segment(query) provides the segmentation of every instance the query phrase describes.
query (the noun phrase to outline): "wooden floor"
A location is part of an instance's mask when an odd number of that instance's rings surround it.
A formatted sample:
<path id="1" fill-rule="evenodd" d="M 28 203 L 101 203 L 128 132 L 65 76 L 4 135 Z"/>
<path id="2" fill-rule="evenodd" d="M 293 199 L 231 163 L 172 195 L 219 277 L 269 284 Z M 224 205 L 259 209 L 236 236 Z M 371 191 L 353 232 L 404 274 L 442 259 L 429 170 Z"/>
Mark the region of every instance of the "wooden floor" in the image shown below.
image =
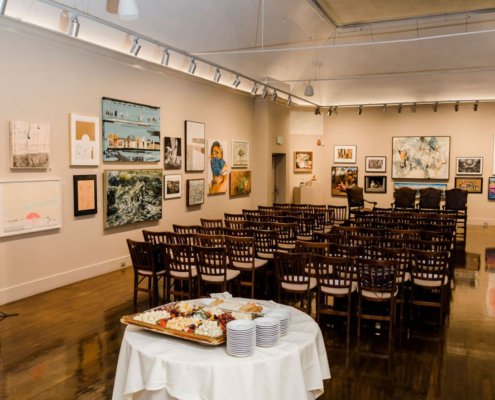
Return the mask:
<path id="1" fill-rule="evenodd" d="M 320 399 L 374 399 L 495 399 L 495 272 L 485 272 L 485 247 L 495 247 L 495 228 L 472 227 L 468 231 L 467 256 L 459 258 L 450 317 L 443 332 L 431 326 L 419 326 L 398 335 L 393 357 L 384 359 L 378 357 L 386 347 L 386 333 L 371 327 L 365 335 L 359 352 L 356 345 L 354 332 L 350 345 L 346 349 L 344 328 L 336 321 L 326 321 L 322 324 L 332 376 L 326 383 L 325 393 Z M 0 323 L 0 399 L 11 400 L 38 399 L 111 399 L 114 376 L 120 344 L 124 329 L 118 319 L 123 315 L 132 313 L 132 272 L 126 269 L 65 287 L 0 307 L 3 312 L 19 312 L 20 316 L 6 319 Z M 147 308 L 144 301 L 139 309 Z"/>

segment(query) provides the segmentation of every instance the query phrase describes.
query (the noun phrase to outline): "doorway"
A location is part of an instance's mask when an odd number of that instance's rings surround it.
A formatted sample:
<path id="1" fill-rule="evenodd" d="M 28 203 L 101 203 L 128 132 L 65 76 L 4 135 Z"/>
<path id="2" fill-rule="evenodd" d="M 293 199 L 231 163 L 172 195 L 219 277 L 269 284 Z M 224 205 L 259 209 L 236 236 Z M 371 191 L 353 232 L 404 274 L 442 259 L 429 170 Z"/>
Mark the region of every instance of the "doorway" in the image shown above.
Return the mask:
<path id="1" fill-rule="evenodd" d="M 271 196 L 272 204 L 277 203 L 286 203 L 286 155 L 282 153 L 272 153 L 272 169 L 270 186 L 272 189 L 272 194 Z"/>

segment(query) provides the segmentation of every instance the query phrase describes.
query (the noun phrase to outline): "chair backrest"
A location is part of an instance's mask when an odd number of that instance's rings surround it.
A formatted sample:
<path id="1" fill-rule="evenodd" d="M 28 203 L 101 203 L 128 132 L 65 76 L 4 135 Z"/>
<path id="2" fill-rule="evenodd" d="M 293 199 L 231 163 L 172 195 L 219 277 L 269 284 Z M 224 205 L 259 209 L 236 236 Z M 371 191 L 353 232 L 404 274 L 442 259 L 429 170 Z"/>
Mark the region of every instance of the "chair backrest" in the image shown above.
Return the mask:
<path id="1" fill-rule="evenodd" d="M 224 213 L 224 219 L 225 221 L 230 220 L 230 221 L 239 220 L 245 220 L 245 214 L 240 214 Z"/>
<path id="2" fill-rule="evenodd" d="M 363 248 L 349 245 L 343 244 L 330 243 L 328 253 L 331 256 L 338 257 L 342 257 L 355 258 L 363 254 Z"/>
<path id="3" fill-rule="evenodd" d="M 176 233 L 197 233 L 198 231 L 198 226 L 196 225 L 183 225 L 173 224 L 173 231 Z"/>
<path id="4" fill-rule="evenodd" d="M 297 236 L 312 236 L 316 226 L 314 218 L 310 217 L 300 217 L 296 219 L 296 226 Z"/>
<path id="5" fill-rule="evenodd" d="M 468 192 L 458 188 L 454 188 L 445 191 L 445 210 L 455 210 L 459 211 L 466 210 L 467 206 L 467 202 Z"/>
<path id="6" fill-rule="evenodd" d="M 325 242 L 321 242 L 307 241 L 296 240 L 295 245 L 295 252 L 300 253 L 304 253 L 312 255 L 328 255 L 329 244 Z"/>
<path id="7" fill-rule="evenodd" d="M 242 209 L 242 212 L 245 218 L 248 215 L 260 215 L 260 211 L 257 209 Z"/>
<path id="8" fill-rule="evenodd" d="M 200 276 L 205 275 L 223 277 L 223 281 L 226 281 L 227 263 L 226 251 L 225 247 L 193 246 L 193 252 L 195 256 L 196 267 Z"/>
<path id="9" fill-rule="evenodd" d="M 277 241 L 278 243 L 289 244 L 294 244 L 296 240 L 297 227 L 297 223 L 292 223 L 274 222 L 271 226 L 276 233 Z"/>
<path id="10" fill-rule="evenodd" d="M 228 228 L 224 228 L 224 232 L 226 236 L 246 237 L 253 237 L 253 231 L 250 229 L 244 229 Z"/>
<path id="11" fill-rule="evenodd" d="M 376 246 L 379 241 L 379 237 L 370 236 L 364 235 L 353 234 L 349 235 L 348 240 L 349 245 L 357 247 L 368 248 L 366 247 Z"/>
<path id="12" fill-rule="evenodd" d="M 420 230 L 414 229 L 398 229 L 391 228 L 383 230 L 385 231 L 383 236 L 391 238 L 415 240 L 420 238 L 419 231 Z"/>
<path id="13" fill-rule="evenodd" d="M 231 220 L 225 219 L 224 223 L 226 228 L 235 229 L 248 229 L 248 221 L 244 219 L 240 220 Z"/>
<path id="14" fill-rule="evenodd" d="M 223 220 L 221 219 L 208 219 L 200 218 L 200 222 L 202 227 L 223 227 Z"/>
<path id="15" fill-rule="evenodd" d="M 347 293 L 351 293 L 352 284 L 352 280 L 348 278 L 352 275 L 352 260 L 344 257 L 334 257 L 319 255 L 314 255 L 312 258 L 312 265 L 316 272 L 317 284 L 320 289 L 325 288 L 348 289 Z"/>
<path id="16" fill-rule="evenodd" d="M 229 264 L 233 267 L 235 267 L 237 263 L 251 263 L 254 269 L 254 262 L 256 254 L 255 247 L 255 241 L 254 237 L 225 236 L 225 242 Z"/>
<path id="17" fill-rule="evenodd" d="M 272 222 L 268 220 L 264 221 L 260 221 L 248 220 L 248 225 L 249 229 L 256 230 L 270 230 L 271 228 Z"/>
<path id="18" fill-rule="evenodd" d="M 299 291 L 309 290 L 310 277 L 306 267 L 308 259 L 308 255 L 303 253 L 289 253 L 276 251 L 274 257 L 276 274 L 279 285 L 283 283 L 290 284 L 296 284 L 298 285 L 307 284 L 307 288 L 301 288 Z"/>
<path id="19" fill-rule="evenodd" d="M 345 239 L 342 235 L 335 233 L 330 232 L 326 233 L 318 232 L 314 234 L 315 241 L 330 243 L 337 243 L 344 244 L 345 240 Z"/>
<path id="20" fill-rule="evenodd" d="M 360 208 L 364 207 L 364 202 L 363 189 L 362 187 L 354 186 L 355 187 L 347 188 L 346 192 L 348 203 L 349 210 L 352 208 Z"/>
<path id="21" fill-rule="evenodd" d="M 423 282 L 427 281 L 441 285 L 446 283 L 446 277 L 448 276 L 449 268 L 449 261 L 450 253 L 446 251 L 431 251 L 413 250 L 411 253 L 411 273 L 413 284 L 415 280 L 419 279 Z"/>
<path id="22" fill-rule="evenodd" d="M 253 233 L 255 241 L 255 245 L 256 253 L 258 257 L 263 258 L 274 254 L 277 248 L 277 233 L 273 230 L 253 230 Z"/>
<path id="23" fill-rule="evenodd" d="M 361 293 L 364 291 L 373 292 L 377 300 L 382 296 L 387 299 L 386 294 L 391 294 L 390 299 L 395 294 L 396 280 L 396 261 L 392 260 L 378 260 L 366 258 L 357 258 L 356 262 L 358 274 L 358 292 Z"/>
<path id="24" fill-rule="evenodd" d="M 185 244 L 167 244 L 164 246 L 165 254 L 167 258 L 167 262 L 168 274 L 176 272 L 182 273 L 186 273 L 188 277 L 192 277 L 192 268 L 195 264 L 195 260 L 193 251 L 192 246 Z"/>
<path id="25" fill-rule="evenodd" d="M 154 273 L 158 270 L 157 265 L 157 247 L 150 242 L 143 242 L 127 239 L 127 243 L 130 254 L 133 267 L 134 271 L 149 271 Z"/>
<path id="26" fill-rule="evenodd" d="M 155 231 L 142 230 L 143 236 L 145 241 L 150 242 L 154 245 L 157 245 L 161 243 L 166 243 L 166 237 L 168 232 L 162 231 L 159 232 Z"/>
<path id="27" fill-rule="evenodd" d="M 379 247 L 371 247 L 368 252 L 368 257 L 379 260 L 391 260 L 396 262 L 396 278 L 399 278 L 399 281 L 402 282 L 404 278 L 406 272 L 410 270 L 410 252 L 407 248 Z"/>
<path id="28" fill-rule="evenodd" d="M 333 210 L 333 218 L 335 223 L 340 223 L 344 222 L 347 218 L 347 206 L 328 205 L 328 209 Z"/>
<path id="29" fill-rule="evenodd" d="M 453 248 L 453 240 L 416 240 L 411 243 L 411 248 L 415 250 L 430 251 L 441 251 L 450 252 Z"/>
<path id="30" fill-rule="evenodd" d="M 442 194 L 442 190 L 435 188 L 423 188 L 419 190 L 420 197 L 419 200 L 419 207 L 427 209 L 440 209 L 440 205 Z"/>
<path id="31" fill-rule="evenodd" d="M 178 244 L 191 245 L 195 244 L 195 238 L 196 234 L 190 233 L 182 233 L 168 232 L 166 236 L 166 243 L 169 244 Z"/>
<path id="32" fill-rule="evenodd" d="M 207 235 L 223 235 L 224 233 L 224 228 L 222 227 L 216 226 L 218 227 L 208 226 L 210 227 L 204 226 L 198 226 L 197 230 L 198 234 Z"/>
<path id="33" fill-rule="evenodd" d="M 408 187 L 401 187 L 394 190 L 394 204 L 395 208 L 399 208 L 414 209 L 416 200 L 416 190 Z"/>
<path id="34" fill-rule="evenodd" d="M 199 233 L 195 235 L 195 245 L 199 246 L 208 247 L 225 247 L 225 236 L 223 235 L 217 235 L 199 234 Z"/>

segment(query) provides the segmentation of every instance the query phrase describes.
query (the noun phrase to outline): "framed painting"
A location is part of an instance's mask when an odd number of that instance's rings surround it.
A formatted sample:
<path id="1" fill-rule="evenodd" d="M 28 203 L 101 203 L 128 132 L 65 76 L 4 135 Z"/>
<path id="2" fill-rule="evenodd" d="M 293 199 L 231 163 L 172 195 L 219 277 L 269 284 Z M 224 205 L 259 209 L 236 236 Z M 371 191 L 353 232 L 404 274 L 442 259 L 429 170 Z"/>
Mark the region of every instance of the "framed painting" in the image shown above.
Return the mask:
<path id="1" fill-rule="evenodd" d="M 185 172 L 203 172 L 205 168 L 205 124 L 186 120 L 185 123 L 185 139 L 186 143 L 185 150 L 186 157 Z"/>
<path id="2" fill-rule="evenodd" d="M 491 200 L 495 200 L 495 177 L 489 177 L 488 180 L 488 199 Z"/>
<path id="3" fill-rule="evenodd" d="M 356 163 L 357 146 L 353 145 L 334 145 L 334 163 Z"/>
<path id="4" fill-rule="evenodd" d="M 485 249 L 485 261 L 486 265 L 485 266 L 485 270 L 489 272 L 495 272 L 495 249 L 494 247 L 490 247 Z"/>
<path id="5" fill-rule="evenodd" d="M 482 175 L 483 169 L 483 157 L 456 157 L 456 175 Z"/>
<path id="6" fill-rule="evenodd" d="M 358 167 L 332 167 L 332 172 L 331 195 L 335 196 L 346 197 L 346 189 L 357 186 L 358 178 Z"/>
<path id="7" fill-rule="evenodd" d="M 212 139 L 209 142 L 209 167 L 207 171 L 208 177 L 208 193 L 209 195 L 226 193 L 228 189 L 228 181 L 230 170 L 230 166 L 225 157 L 226 155 L 226 149 L 227 141 Z"/>
<path id="8" fill-rule="evenodd" d="M 0 181 L 0 236 L 8 236 L 61 228 L 62 223 L 61 183 L 60 179 L 41 179 L 37 180 L 22 180 Z"/>
<path id="9" fill-rule="evenodd" d="M 405 137 L 392 137 L 392 179 L 412 179 L 435 180 L 445 180 L 449 179 L 450 150 L 450 137 L 446 136 L 409 136 Z"/>
<path id="10" fill-rule="evenodd" d="M 231 144 L 232 148 L 232 168 L 248 168 L 249 164 L 249 143 L 246 141 L 236 140 L 232 140 Z"/>
<path id="11" fill-rule="evenodd" d="M 200 205 L 204 203 L 205 187 L 205 179 L 189 179 L 186 184 L 187 190 L 187 206 L 195 206 Z"/>
<path id="12" fill-rule="evenodd" d="M 251 171 L 232 171 L 230 174 L 230 180 L 229 195 L 232 197 L 237 196 L 248 195 L 251 191 Z"/>
<path id="13" fill-rule="evenodd" d="M 72 113 L 69 115 L 70 125 L 70 166 L 98 166 L 100 158 L 99 133 L 100 132 L 99 123 L 99 118 L 95 117 L 78 115 Z"/>
<path id="14" fill-rule="evenodd" d="M 482 193 L 483 189 L 483 178 L 481 177 L 455 177 L 455 188 L 456 188 L 462 189 L 470 193 L 478 193 L 478 194 Z"/>
<path id="15" fill-rule="evenodd" d="M 164 191 L 164 199 L 180 198 L 182 194 L 181 185 L 181 175 L 166 175 L 163 177 L 164 183 L 163 187 Z"/>
<path id="16" fill-rule="evenodd" d="M 182 167 L 182 145 L 181 147 L 182 139 L 179 137 L 173 137 L 165 136 L 164 141 L 164 170 L 180 170 Z"/>
<path id="17" fill-rule="evenodd" d="M 140 169 L 138 170 L 108 170 L 104 171 L 104 228 L 107 229 L 125 225 L 158 220 L 162 218 L 162 169 Z"/>
<path id="18" fill-rule="evenodd" d="M 365 159 L 365 172 L 378 172 L 385 173 L 386 171 L 386 157 L 384 156 L 366 156 Z"/>
<path id="19" fill-rule="evenodd" d="M 366 176 L 365 177 L 364 191 L 367 193 L 386 193 L 387 191 L 387 177 L 385 176 L 368 176 L 370 175 Z"/>
<path id="20" fill-rule="evenodd" d="M 97 213 L 97 175 L 73 175 L 74 216 L 81 216 L 95 214 Z"/>
<path id="21" fill-rule="evenodd" d="M 10 123 L 10 169 L 47 169 L 49 166 L 50 142 L 50 125 L 45 123 L 28 122 L 26 121 L 12 120 Z"/>
<path id="22" fill-rule="evenodd" d="M 102 142 L 103 152 L 103 162 L 149 163 L 147 162 L 160 162 L 160 148 L 161 144 L 160 135 L 160 108 L 152 106 L 120 100 L 103 97 L 102 102 L 103 138 Z"/>
<path id="23" fill-rule="evenodd" d="M 309 151 L 295 151 L 294 154 L 294 172 L 304 172 L 311 173 L 313 169 L 313 152 Z"/>

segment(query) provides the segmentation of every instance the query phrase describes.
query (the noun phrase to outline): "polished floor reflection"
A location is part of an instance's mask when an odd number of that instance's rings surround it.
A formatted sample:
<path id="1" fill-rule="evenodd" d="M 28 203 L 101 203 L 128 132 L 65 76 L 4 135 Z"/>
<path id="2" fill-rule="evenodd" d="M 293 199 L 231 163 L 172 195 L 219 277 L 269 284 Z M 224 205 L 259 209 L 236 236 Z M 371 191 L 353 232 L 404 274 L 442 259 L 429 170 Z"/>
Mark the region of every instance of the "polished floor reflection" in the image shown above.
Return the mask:
<path id="1" fill-rule="evenodd" d="M 434 326 L 419 324 L 397 334 L 393 357 L 377 357 L 386 354 L 387 334 L 371 325 L 357 348 L 354 328 L 350 343 L 346 345 L 345 330 L 339 321 L 326 320 L 322 324 L 333 379 L 327 381 L 323 399 L 495 399 L 495 265 L 492 272 L 486 270 L 485 252 L 487 248 L 495 247 L 495 228 L 469 227 L 466 254 L 459 257 L 450 315 L 443 331 Z M 119 321 L 121 316 L 132 312 L 132 271 L 126 269 L 75 284 L 0 307 L 3 312 L 18 312 L 20 316 L 5 319 L 0 325 L 0 399 L 10 400 L 39 399 L 111 399 L 115 369 L 124 328 Z M 144 300 L 139 309 L 147 308 Z"/>

